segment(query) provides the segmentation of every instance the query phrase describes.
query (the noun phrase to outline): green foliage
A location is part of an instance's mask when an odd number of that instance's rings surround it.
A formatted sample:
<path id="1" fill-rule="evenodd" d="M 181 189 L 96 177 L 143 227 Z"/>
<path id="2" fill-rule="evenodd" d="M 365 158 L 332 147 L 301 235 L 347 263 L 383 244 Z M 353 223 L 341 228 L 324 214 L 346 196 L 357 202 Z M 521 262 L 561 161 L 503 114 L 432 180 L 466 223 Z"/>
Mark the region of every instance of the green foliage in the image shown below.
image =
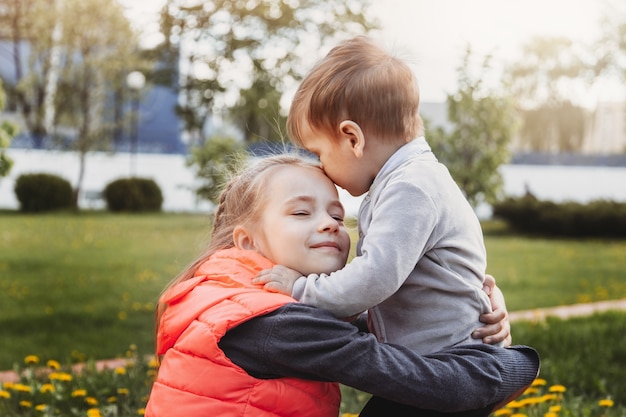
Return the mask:
<path id="1" fill-rule="evenodd" d="M 154 180 L 146 178 L 127 178 L 115 180 L 108 184 L 103 191 L 103 196 L 107 204 L 107 208 L 111 211 L 116 212 L 135 212 L 160 211 L 163 201 L 162 193 L 160 188 Z"/>
<path id="2" fill-rule="evenodd" d="M 540 201 L 530 194 L 517 198 L 509 197 L 493 205 L 493 216 L 505 220 L 511 228 L 518 232 L 546 236 L 581 237 L 626 237 L 626 203 L 604 200 L 597 200 L 585 204 L 574 202 L 557 203 L 550 201 Z"/>
<path id="3" fill-rule="evenodd" d="M 609 397 L 626 407 L 626 380 L 623 367 L 619 365 L 626 361 L 626 314 L 622 312 L 609 312 L 586 317 L 578 317 L 565 320 L 550 317 L 542 321 L 513 323 L 512 335 L 515 343 L 530 345 L 538 350 L 542 358 L 541 377 L 550 381 L 565 385 L 573 396 L 581 396 L 600 399 Z"/>
<path id="4" fill-rule="evenodd" d="M 5 153 L 5 149 L 9 147 L 12 139 L 17 133 L 17 129 L 16 125 L 7 121 L 1 121 L 0 126 L 0 178 L 7 176 L 12 168 L 13 162 Z M 0 111 L 4 110 L 6 95 L 2 85 L 2 81 L 0 78 Z"/>
<path id="5" fill-rule="evenodd" d="M 14 188 L 15 194 L 20 204 L 20 210 L 24 212 L 44 212 L 70 208 L 74 207 L 72 188 L 69 182 L 63 178 L 55 175 L 39 173 L 33 174 L 24 174 L 17 178 Z"/>
<path id="6" fill-rule="evenodd" d="M 449 133 L 440 128 L 427 132 L 428 140 L 439 160 L 445 164 L 470 203 L 474 207 L 483 201 L 491 202 L 497 199 L 503 187 L 503 181 L 498 168 L 510 159 L 508 147 L 515 130 L 516 122 L 512 106 L 508 98 L 499 96 L 485 87 L 483 83 L 489 68 L 489 56 L 483 61 L 480 74 L 474 78 L 469 74 L 471 51 L 468 49 L 462 65 L 458 69 L 458 90 L 447 97 L 448 117 L 453 127 Z"/>
<path id="7" fill-rule="evenodd" d="M 164 62 L 168 62 L 170 73 L 176 73 L 179 67 L 173 64 L 181 44 L 194 53 L 183 57 L 188 61 L 181 66 L 191 69 L 179 78 L 160 74 L 160 78 L 169 82 L 180 80 L 181 92 L 184 98 L 180 111 L 193 140 L 202 141 L 202 126 L 213 111 L 232 117 L 244 134 L 247 141 L 262 137 L 266 140 L 282 140 L 276 134 L 274 127 L 285 114 L 280 111 L 280 99 L 309 69 L 318 58 L 311 51 L 322 51 L 328 45 L 336 44 L 338 40 L 360 34 L 377 27 L 377 22 L 368 21 L 365 14 L 370 0 L 346 3 L 321 0 L 304 0 L 295 2 L 263 0 L 251 2 L 235 2 L 228 0 L 199 1 L 171 0 L 163 10 L 161 24 L 165 41 L 156 48 Z M 243 98 L 234 106 L 225 105 L 225 95 L 233 95 Z M 200 69 L 204 77 L 197 77 L 195 69 Z"/>
<path id="8" fill-rule="evenodd" d="M 208 140 L 201 146 L 193 147 L 189 158 L 187 164 L 196 168 L 196 176 L 202 183 L 196 190 L 197 195 L 201 198 L 217 204 L 219 197 L 220 191 L 230 175 L 236 168 L 237 163 L 241 162 L 245 156 L 243 144 L 232 138 L 224 137 L 213 137 Z"/>

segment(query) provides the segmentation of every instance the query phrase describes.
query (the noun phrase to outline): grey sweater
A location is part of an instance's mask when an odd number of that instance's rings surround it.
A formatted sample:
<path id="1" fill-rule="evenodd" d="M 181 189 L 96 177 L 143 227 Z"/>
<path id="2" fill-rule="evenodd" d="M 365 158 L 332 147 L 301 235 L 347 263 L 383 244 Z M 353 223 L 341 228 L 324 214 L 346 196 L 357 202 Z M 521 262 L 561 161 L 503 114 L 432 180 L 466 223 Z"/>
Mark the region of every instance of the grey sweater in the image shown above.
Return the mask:
<path id="1" fill-rule="evenodd" d="M 491 311 L 490 302 L 482 288 L 486 266 L 486 254 L 481 227 L 476 215 L 444 165 L 437 161 L 424 138 L 418 138 L 401 147 L 386 163 L 376 177 L 359 210 L 359 241 L 357 245 L 357 256 L 344 268 L 329 275 L 310 275 L 296 280 L 292 295 L 301 302 L 326 309 L 340 317 L 350 317 L 368 309 L 370 330 L 382 341 L 396 343 L 410 348 L 421 354 L 432 353 L 451 346 L 481 342 L 471 338 L 472 331 L 481 326 L 479 315 Z"/>

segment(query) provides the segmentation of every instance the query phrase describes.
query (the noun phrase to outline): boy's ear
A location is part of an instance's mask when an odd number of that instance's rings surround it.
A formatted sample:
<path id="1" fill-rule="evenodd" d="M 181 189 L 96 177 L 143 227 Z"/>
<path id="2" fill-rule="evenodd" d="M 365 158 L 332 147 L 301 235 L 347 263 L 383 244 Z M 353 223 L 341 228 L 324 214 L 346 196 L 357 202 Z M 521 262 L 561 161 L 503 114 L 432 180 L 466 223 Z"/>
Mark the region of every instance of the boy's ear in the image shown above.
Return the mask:
<path id="1" fill-rule="evenodd" d="M 258 251 L 254 241 L 253 237 L 251 233 L 246 227 L 242 226 L 236 226 L 233 231 L 233 238 L 234 246 L 239 249 Z"/>
<path id="2" fill-rule="evenodd" d="M 365 140 L 364 135 L 362 130 L 358 124 L 350 120 L 345 120 L 340 123 L 339 128 L 341 138 L 347 140 L 350 147 L 355 156 L 359 158 L 363 156 L 363 152 L 365 145 Z"/>

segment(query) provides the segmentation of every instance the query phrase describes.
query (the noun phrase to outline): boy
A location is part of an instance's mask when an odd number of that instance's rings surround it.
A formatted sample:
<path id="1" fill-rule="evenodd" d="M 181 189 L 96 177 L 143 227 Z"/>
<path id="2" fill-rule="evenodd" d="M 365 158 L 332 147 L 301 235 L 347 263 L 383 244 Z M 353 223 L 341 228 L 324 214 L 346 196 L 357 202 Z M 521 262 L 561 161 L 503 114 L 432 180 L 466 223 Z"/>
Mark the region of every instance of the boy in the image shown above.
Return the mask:
<path id="1" fill-rule="evenodd" d="M 292 141 L 318 156 L 325 172 L 336 184 L 355 196 L 368 192 L 359 210 L 357 256 L 345 268 L 333 273 L 301 277 L 300 273 L 278 266 L 261 274 L 256 283 L 266 283 L 267 289 L 291 294 L 301 302 L 329 310 L 339 317 L 350 317 L 368 310 L 368 328 L 382 341 L 398 343 L 424 355 L 455 345 L 479 342 L 471 337 L 472 330 L 480 326 L 478 316 L 491 311 L 489 299 L 482 289 L 486 266 L 486 253 L 480 224 L 473 210 L 445 167 L 437 161 L 423 136 L 423 124 L 418 113 L 419 91 L 415 77 L 408 66 L 373 43 L 370 39 L 361 36 L 340 44 L 315 66 L 299 87 L 292 103 L 287 123 L 288 132 Z"/>

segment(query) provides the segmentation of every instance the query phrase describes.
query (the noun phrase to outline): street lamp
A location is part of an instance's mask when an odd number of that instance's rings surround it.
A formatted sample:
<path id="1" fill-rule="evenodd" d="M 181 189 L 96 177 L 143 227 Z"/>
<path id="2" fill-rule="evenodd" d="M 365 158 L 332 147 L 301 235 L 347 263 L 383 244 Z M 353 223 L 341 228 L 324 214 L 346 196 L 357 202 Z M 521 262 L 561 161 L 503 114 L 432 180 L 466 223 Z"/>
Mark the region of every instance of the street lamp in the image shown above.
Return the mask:
<path id="1" fill-rule="evenodd" d="M 140 71 L 132 71 L 127 76 L 126 83 L 132 93 L 132 106 L 131 123 L 130 146 L 130 154 L 131 158 L 130 163 L 130 176 L 135 177 L 136 156 L 137 152 L 140 108 L 139 109 L 140 101 L 140 94 L 145 84 L 145 77 Z"/>

